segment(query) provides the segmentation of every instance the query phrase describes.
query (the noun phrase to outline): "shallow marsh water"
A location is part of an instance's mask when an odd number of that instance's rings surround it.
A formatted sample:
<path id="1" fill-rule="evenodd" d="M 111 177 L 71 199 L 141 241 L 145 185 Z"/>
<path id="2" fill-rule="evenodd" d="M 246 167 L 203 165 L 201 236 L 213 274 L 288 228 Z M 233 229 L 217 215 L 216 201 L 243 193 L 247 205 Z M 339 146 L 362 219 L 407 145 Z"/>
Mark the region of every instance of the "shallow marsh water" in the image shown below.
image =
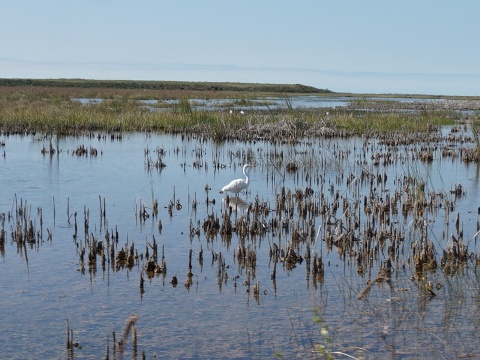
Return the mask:
<path id="1" fill-rule="evenodd" d="M 373 165 L 375 155 L 388 153 L 388 147 L 373 139 L 323 140 L 306 139 L 295 145 L 232 142 L 218 143 L 179 136 L 132 133 L 121 138 L 95 137 L 42 138 L 14 136 L 2 138 L 0 165 L 0 213 L 4 214 L 5 243 L 0 259 L 0 306 L 2 311 L 0 341 L 3 355 L 13 358 L 99 358 L 112 351 L 112 332 L 120 339 L 125 320 L 136 313 L 137 348 L 133 349 L 131 333 L 124 351 L 118 358 L 140 358 L 143 350 L 147 358 L 251 358 L 285 357 L 322 358 L 319 345 L 338 358 L 341 352 L 360 358 L 414 358 L 479 356 L 478 333 L 480 329 L 480 271 L 473 257 L 453 275 L 447 275 L 440 269 L 425 274 L 426 281 L 415 279 L 410 249 L 422 231 L 410 214 L 391 214 L 391 224 L 404 234 L 400 255 L 393 264 L 392 287 L 383 282 L 373 286 L 364 299 L 356 298 L 387 258 L 389 239 L 360 276 L 356 258 L 341 254 L 336 247 L 326 249 L 327 225 L 321 215 L 303 218 L 293 206 L 290 217 L 278 215 L 290 225 L 277 229 L 270 226 L 277 215 L 273 210 L 261 218 L 267 232 L 243 237 L 235 233 L 228 239 L 219 234 L 207 239 L 202 226 L 210 213 L 221 217 L 227 206 L 218 190 L 232 179 L 242 177 L 241 167 L 246 161 L 255 163 L 248 193 L 239 195 L 248 205 L 257 201 L 275 210 L 278 193 L 312 188 L 315 203 L 323 196 L 330 205 L 337 195 L 349 203 L 375 192 L 380 200 L 394 193 L 406 175 L 425 180 L 427 192 L 445 194 L 425 217 L 427 235 L 434 242 L 439 264 L 443 251 L 448 249 L 451 233 L 458 237 L 454 222 L 458 213 L 470 253 L 479 254 L 480 246 L 477 241 L 480 180 L 477 166 L 441 154 L 442 143 L 433 153 L 433 161 L 424 162 L 415 157 L 422 145 L 410 145 L 396 150 L 395 162 Z M 148 278 L 143 269 L 146 260 L 139 258 L 131 269 L 107 263 L 81 269 L 79 250 L 89 236 L 104 241 L 106 232 L 119 234 L 117 249 L 134 243 L 137 253 L 144 254 L 155 237 L 161 255 L 164 246 L 167 273 Z M 271 278 L 273 263 L 269 253 L 273 242 L 283 249 L 293 242 L 294 230 L 307 234 L 296 248 L 303 257 L 309 242 L 311 254 L 322 254 L 324 277 L 308 273 L 305 260 L 292 269 L 279 262 L 275 281 Z M 16 210 L 21 202 L 42 240 L 19 247 L 12 236 L 18 220 Z M 257 253 L 255 273 L 247 293 L 247 273 L 235 254 L 241 244 Z M 158 216 L 139 220 L 139 208 L 145 203 L 149 215 L 155 198 L 159 204 Z M 67 318 L 77 346 L 69 353 L 66 348 Z M 423 290 L 427 280 L 440 285 L 433 297 Z M 98 154 L 74 155 L 79 145 L 96 149 Z M 192 248 L 192 287 L 184 287 Z M 387 179 L 379 183 L 361 179 L 364 172 Z M 248 213 L 241 206 L 232 210 L 232 220 Z M 43 155 L 40 150 L 51 143 L 56 153 Z M 342 205 L 333 218 L 345 221 Z M 165 165 L 161 170 L 150 165 L 160 158 Z M 74 215 L 77 211 L 78 237 L 74 239 Z M 300 165 L 296 171 L 285 171 L 289 162 Z M 462 184 L 462 194 L 453 194 L 456 184 Z M 84 233 L 84 220 L 88 211 L 89 230 Z M 258 280 L 260 291 L 256 298 L 252 289 Z M 224 272 L 217 258 L 220 253 L 225 261 Z M 169 281 L 176 275 L 179 282 L 175 288 Z M 140 291 L 140 277 L 145 278 L 144 292 Z M 105 219 L 100 213 L 105 200 Z M 201 230 L 191 236 L 191 227 Z M 203 266 L 198 260 L 203 249 Z M 362 227 L 367 220 L 360 214 Z M 453 146 L 454 151 L 467 144 Z M 173 204 L 171 216 L 167 206 Z M 349 175 L 354 181 L 347 185 Z"/>
<path id="2" fill-rule="evenodd" d="M 194 98 L 188 99 L 192 109 L 209 111 L 216 110 L 223 111 L 226 107 L 236 111 L 249 111 L 283 109 L 290 107 L 294 109 L 327 109 L 344 108 L 356 101 L 370 102 L 375 101 L 385 101 L 385 98 L 370 96 L 338 96 L 299 95 L 290 97 L 277 97 L 269 96 L 261 98 L 249 99 L 244 101 L 237 99 L 201 99 Z M 179 104 L 181 100 L 175 99 L 169 100 L 139 100 L 139 103 L 144 105 L 151 110 L 165 110 L 170 111 L 172 107 Z M 410 104 L 417 103 L 421 104 L 438 103 L 446 103 L 450 102 L 442 98 L 429 98 L 393 97 L 388 99 L 389 102 Z M 72 101 L 77 101 L 86 104 L 95 104 L 103 102 L 105 99 L 93 98 L 72 98 Z"/>

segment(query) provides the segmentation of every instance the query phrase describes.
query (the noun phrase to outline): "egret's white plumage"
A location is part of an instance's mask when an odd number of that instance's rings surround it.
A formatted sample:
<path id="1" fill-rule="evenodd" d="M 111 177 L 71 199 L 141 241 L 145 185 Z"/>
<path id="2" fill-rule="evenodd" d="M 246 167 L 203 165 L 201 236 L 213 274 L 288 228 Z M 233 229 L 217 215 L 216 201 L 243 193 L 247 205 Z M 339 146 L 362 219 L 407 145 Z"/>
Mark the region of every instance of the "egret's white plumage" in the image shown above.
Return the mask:
<path id="1" fill-rule="evenodd" d="M 250 181 L 249 180 L 249 172 L 250 168 L 255 166 L 256 165 L 246 164 L 243 167 L 243 174 L 245 175 L 246 179 L 239 179 L 233 180 L 228 184 L 221 189 L 220 193 L 227 192 L 231 192 L 237 195 L 248 187 Z"/>

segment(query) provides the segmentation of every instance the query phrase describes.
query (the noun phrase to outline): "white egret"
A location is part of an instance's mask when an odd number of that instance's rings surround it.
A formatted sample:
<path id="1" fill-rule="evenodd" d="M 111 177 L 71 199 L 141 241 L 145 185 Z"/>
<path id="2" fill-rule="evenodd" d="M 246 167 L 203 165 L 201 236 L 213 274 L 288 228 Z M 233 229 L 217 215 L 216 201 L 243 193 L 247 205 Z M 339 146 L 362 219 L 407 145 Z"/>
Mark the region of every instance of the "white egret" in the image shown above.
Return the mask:
<path id="1" fill-rule="evenodd" d="M 247 188 L 249 184 L 249 171 L 251 167 L 255 167 L 255 165 L 247 164 L 246 163 L 243 167 L 243 174 L 245 175 L 246 179 L 239 179 L 233 180 L 228 184 L 221 189 L 220 193 L 227 192 L 231 192 L 237 195 L 238 197 L 238 193 L 239 193 Z"/>

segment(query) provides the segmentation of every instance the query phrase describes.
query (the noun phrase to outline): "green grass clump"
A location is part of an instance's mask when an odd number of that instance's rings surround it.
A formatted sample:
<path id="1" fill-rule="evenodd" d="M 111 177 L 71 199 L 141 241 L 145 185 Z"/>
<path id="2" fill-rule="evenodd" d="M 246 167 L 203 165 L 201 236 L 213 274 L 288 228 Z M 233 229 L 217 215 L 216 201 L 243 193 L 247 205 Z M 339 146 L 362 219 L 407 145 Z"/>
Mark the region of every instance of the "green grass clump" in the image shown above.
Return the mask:
<path id="1" fill-rule="evenodd" d="M 480 161 L 480 112 L 477 112 L 471 122 L 471 129 L 473 137 L 475 144 L 474 153 L 473 157 L 476 162 Z"/>
<path id="2" fill-rule="evenodd" d="M 405 133 L 416 132 L 427 133 L 441 126 L 454 124 L 454 119 L 445 114 L 441 114 L 432 112 L 427 114 L 416 115 L 397 113 L 384 113 L 370 112 L 353 116 L 336 116 L 331 120 L 336 124 L 337 128 L 346 130 L 358 134 L 374 132 L 386 133 L 387 132 L 396 132 Z"/>
<path id="3" fill-rule="evenodd" d="M 176 122 L 180 122 L 186 114 L 158 114 L 138 105 L 135 101 L 121 99 L 107 100 L 97 104 L 84 104 L 74 101 L 53 100 L 49 99 L 42 101 L 30 101 L 22 99 L 13 102 L 2 99 L 0 103 L 0 127 L 4 132 L 23 133 L 43 132 L 48 133 L 55 132 L 59 134 L 76 134 L 88 131 L 147 131 L 162 130 L 173 122 L 171 118 L 176 118 Z"/>

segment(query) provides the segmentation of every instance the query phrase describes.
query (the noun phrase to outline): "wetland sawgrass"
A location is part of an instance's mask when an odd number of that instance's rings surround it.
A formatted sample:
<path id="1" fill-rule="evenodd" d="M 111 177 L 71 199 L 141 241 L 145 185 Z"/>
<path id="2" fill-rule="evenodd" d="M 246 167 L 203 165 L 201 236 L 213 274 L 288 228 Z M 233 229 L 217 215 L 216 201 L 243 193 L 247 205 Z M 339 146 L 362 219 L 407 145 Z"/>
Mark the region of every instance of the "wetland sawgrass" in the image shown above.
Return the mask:
<path id="1" fill-rule="evenodd" d="M 32 133 L 38 131 L 47 133 L 68 134 L 79 134 L 94 131 L 115 132 L 138 131 L 162 131 L 176 133 L 197 134 L 218 140 L 227 139 L 236 139 L 253 140 L 264 139 L 288 141 L 304 136 L 351 136 L 389 132 L 412 133 L 426 133 L 439 126 L 452 121 L 448 114 L 424 110 L 420 116 L 408 114 L 388 113 L 330 111 L 328 115 L 323 112 L 293 108 L 287 97 L 287 111 L 247 111 L 244 115 L 237 112 L 194 110 L 187 99 L 183 98 L 173 106 L 173 111 L 151 111 L 135 100 L 128 97 L 103 98 L 102 102 L 83 104 L 77 101 L 72 101 L 66 96 L 51 96 L 40 98 L 39 94 L 30 99 L 21 96 L 0 98 L 0 126 L 3 133 Z"/>
<path id="2" fill-rule="evenodd" d="M 172 123 L 170 114 L 158 117 L 150 111 L 140 107 L 129 101 L 112 100 L 93 105 L 88 105 L 72 102 L 50 102 L 22 104 L 10 104 L 0 109 L 0 125 L 4 133 L 33 133 L 37 132 L 54 133 L 61 135 L 82 134 L 94 131 L 112 132 L 147 131 L 160 130 Z"/>
<path id="3" fill-rule="evenodd" d="M 471 157 L 477 162 L 480 161 L 480 113 L 477 112 L 475 116 L 471 121 L 470 126 L 475 144 L 475 149 L 474 147 L 473 153 Z"/>
<path id="4" fill-rule="evenodd" d="M 420 117 L 411 114 L 393 113 L 392 112 L 386 113 L 369 112 L 355 116 L 353 114 L 347 115 L 329 115 L 330 124 L 336 129 L 343 130 L 356 135 L 381 133 L 396 134 L 424 133 L 428 133 L 443 125 L 454 124 L 454 121 L 446 116 L 440 116 L 434 113 L 429 113 L 425 114 Z"/>

